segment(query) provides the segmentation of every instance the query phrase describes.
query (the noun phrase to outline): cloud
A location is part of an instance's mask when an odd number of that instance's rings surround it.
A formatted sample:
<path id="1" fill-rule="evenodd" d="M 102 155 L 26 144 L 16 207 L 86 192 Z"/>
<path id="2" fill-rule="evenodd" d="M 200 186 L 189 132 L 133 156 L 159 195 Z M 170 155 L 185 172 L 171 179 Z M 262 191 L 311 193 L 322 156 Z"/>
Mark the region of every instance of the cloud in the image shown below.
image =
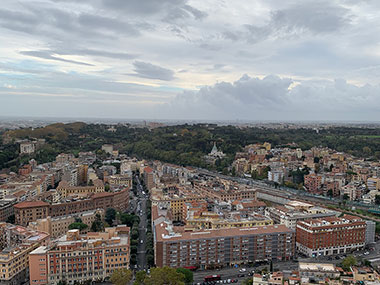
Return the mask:
<path id="1" fill-rule="evenodd" d="M 221 82 L 211 86 L 202 87 L 199 91 L 186 91 L 178 95 L 169 103 L 162 107 L 165 113 L 177 118 L 188 119 L 222 119 L 231 120 L 235 119 L 260 120 L 367 120 L 377 120 L 377 113 L 380 108 L 380 103 L 378 99 L 380 92 L 380 85 L 372 85 L 358 86 L 348 83 L 344 80 L 338 79 L 332 81 L 326 80 L 309 80 L 297 82 L 289 78 L 284 78 L 274 75 L 267 76 L 262 79 L 245 75 L 233 83 Z"/>
<path id="2" fill-rule="evenodd" d="M 138 57 L 138 55 L 134 54 L 127 53 L 121 52 L 114 52 L 103 50 L 99 50 L 84 48 L 74 48 L 67 47 L 63 48 L 58 48 L 54 49 L 53 53 L 61 55 L 71 55 L 88 56 L 101 57 L 127 60 L 134 59 Z"/>
<path id="3" fill-rule="evenodd" d="M 302 1 L 281 9 L 272 10 L 269 14 L 269 21 L 258 24 L 243 24 L 244 30 L 226 30 L 222 32 L 222 36 L 227 39 L 234 41 L 238 39 L 245 39 L 252 43 L 257 43 L 268 39 L 279 38 L 290 38 L 307 34 L 331 34 L 340 31 L 351 24 L 352 16 L 349 9 L 340 5 L 335 4 L 331 1 L 320 1 L 310 2 Z"/>
<path id="4" fill-rule="evenodd" d="M 313 33 L 331 33 L 341 29 L 350 23 L 349 10 L 341 6 L 335 5 L 330 1 L 320 1 L 306 2 L 298 3 L 286 9 L 276 11 L 272 13 L 271 23 L 277 31 L 281 30 L 289 33 L 296 32 L 300 32 L 307 30 Z"/>
<path id="5" fill-rule="evenodd" d="M 168 113 L 179 118 L 185 115 L 192 118 L 271 118 L 282 119 L 341 117 L 370 118 L 372 113 L 366 110 L 380 109 L 377 98 L 380 70 L 379 40 L 375 35 L 380 34 L 378 4 L 375 0 L 355 1 L 302 0 L 282 1 L 278 0 L 236 1 L 199 0 L 17 0 L 3 0 L 0 9 L 0 86 L 5 94 L 23 93 L 22 99 L 13 98 L 14 108 L 0 106 L 2 111 L 17 111 L 17 106 L 24 104 L 28 107 L 33 97 L 27 98 L 28 92 L 47 98 L 41 104 L 40 111 L 46 110 L 50 94 L 61 93 L 75 105 L 85 101 L 108 102 L 110 116 L 114 115 L 113 108 L 130 106 L 131 115 L 138 114 L 135 104 L 141 98 L 141 106 L 149 102 L 167 105 L 162 109 L 157 108 L 154 113 L 157 118 L 164 118 Z M 87 111 L 95 114 L 106 114 L 100 103 Z M 68 102 L 64 111 L 69 115 L 76 115 Z M 5 89 L 6 85 L 17 86 L 16 90 Z M 343 77 L 346 81 L 334 80 Z M 172 101 L 180 90 L 184 90 Z"/>
<path id="6" fill-rule="evenodd" d="M 188 1 L 184 0 L 162 0 L 158 1 L 154 0 L 146 0 L 142 1 L 138 0 L 127 0 L 129 1 L 121 0 L 103 0 L 102 2 L 103 6 L 107 8 L 111 8 L 117 11 L 132 13 L 143 14 L 141 15 L 153 14 L 161 12 L 171 7 L 180 7 L 184 5 Z"/>
<path id="7" fill-rule="evenodd" d="M 21 54 L 29 56 L 43 59 L 59 61 L 69 63 L 87 66 L 94 66 L 93 64 L 77 61 L 65 59 L 63 58 L 57 57 L 53 55 L 48 51 L 20 51 Z"/>
<path id="8" fill-rule="evenodd" d="M 157 65 L 154 65 L 150 63 L 138 61 L 133 62 L 135 74 L 132 74 L 132 75 L 144 78 L 153 79 L 157 79 L 165 81 L 169 81 L 174 80 L 174 71 L 171 70 L 166 68 L 161 67 Z"/>

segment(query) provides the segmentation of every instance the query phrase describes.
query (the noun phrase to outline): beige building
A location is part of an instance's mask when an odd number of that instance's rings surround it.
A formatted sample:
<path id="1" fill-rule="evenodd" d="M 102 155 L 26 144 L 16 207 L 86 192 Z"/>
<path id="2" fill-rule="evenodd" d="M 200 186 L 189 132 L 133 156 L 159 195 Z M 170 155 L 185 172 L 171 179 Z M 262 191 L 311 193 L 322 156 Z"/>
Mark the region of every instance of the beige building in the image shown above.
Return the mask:
<path id="1" fill-rule="evenodd" d="M 28 228 L 39 231 L 45 232 L 50 234 L 51 238 L 57 238 L 65 234 L 69 229 L 69 225 L 75 222 L 79 219 L 85 224 L 89 227 L 81 233 L 87 232 L 96 218 L 96 215 L 99 214 L 103 220 L 104 216 L 104 209 L 98 209 L 96 210 L 83 212 L 73 215 L 69 215 L 57 217 L 49 217 L 42 219 L 38 219 L 37 221 L 29 223 Z"/>
<path id="2" fill-rule="evenodd" d="M 61 198 L 66 198 L 66 197 L 75 195 L 82 196 L 86 196 L 91 193 L 99 193 L 104 192 L 104 185 L 102 181 L 98 179 L 93 181 L 94 186 L 70 186 L 67 182 L 63 181 L 60 182 L 56 190 L 59 192 Z"/>
<path id="3" fill-rule="evenodd" d="M 30 252 L 39 246 L 46 243 L 49 239 L 49 235 L 45 233 L 36 231 L 29 230 L 23 227 L 5 223 L 0 223 L 0 284 L 6 284 L 15 285 L 24 283 L 28 276 L 28 256 Z"/>
<path id="4" fill-rule="evenodd" d="M 132 186 L 132 176 L 129 174 L 119 175 L 121 174 L 117 174 L 108 177 L 108 183 L 112 186 L 124 186 L 128 188 L 131 188 Z"/>
<path id="5" fill-rule="evenodd" d="M 101 149 L 106 153 L 109 154 L 111 154 L 112 156 L 113 152 L 113 145 L 108 144 L 104 144 L 106 145 L 103 145 Z"/>
<path id="6" fill-rule="evenodd" d="M 319 283 L 317 282 L 321 281 L 325 282 L 326 278 L 332 279 L 335 279 L 340 277 L 340 273 L 337 268 L 335 264 L 317 263 L 311 263 L 299 262 L 299 272 L 302 284 L 307 284 L 310 282 L 315 283 Z"/>
<path id="7" fill-rule="evenodd" d="M 35 149 L 35 144 L 33 142 L 27 141 L 25 142 L 21 142 L 20 145 L 20 153 L 23 154 L 30 154 L 34 153 Z"/>
<path id="8" fill-rule="evenodd" d="M 216 213 L 212 212 L 203 212 L 199 213 L 193 212 L 187 212 L 188 216 L 186 220 L 186 229 L 195 229 L 193 230 L 202 229 L 219 229 L 253 227 L 262 226 L 273 225 L 273 220 L 263 215 L 258 214 L 249 216 L 249 218 L 224 218 Z"/>
<path id="9" fill-rule="evenodd" d="M 357 267 L 355 266 L 351 268 L 353 275 L 354 280 L 358 282 L 368 281 L 372 281 L 372 282 L 376 281 L 380 282 L 379 275 L 376 271 L 369 267 L 364 266 L 362 267 Z"/>

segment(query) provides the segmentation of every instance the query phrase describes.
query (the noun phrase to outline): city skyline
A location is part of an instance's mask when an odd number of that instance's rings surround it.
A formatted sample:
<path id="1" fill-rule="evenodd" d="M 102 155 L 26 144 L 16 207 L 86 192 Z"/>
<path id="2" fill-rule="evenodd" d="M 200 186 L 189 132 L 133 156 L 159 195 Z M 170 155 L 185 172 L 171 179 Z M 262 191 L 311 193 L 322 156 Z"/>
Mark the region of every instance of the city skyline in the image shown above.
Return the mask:
<path id="1" fill-rule="evenodd" d="M 380 87 L 378 78 L 380 62 L 379 43 L 376 37 L 379 5 L 376 1 L 362 1 L 359 5 L 354 1 L 255 1 L 251 3 L 244 1 L 229 2 L 188 0 L 162 1 L 120 1 L 116 0 L 72 1 L 5 1 L 0 11 L 0 36 L 2 43 L 0 61 L 0 111 L 3 116 L 25 116 L 158 119 L 197 120 L 327 120 L 378 121 L 377 114 L 380 107 L 379 95 Z"/>

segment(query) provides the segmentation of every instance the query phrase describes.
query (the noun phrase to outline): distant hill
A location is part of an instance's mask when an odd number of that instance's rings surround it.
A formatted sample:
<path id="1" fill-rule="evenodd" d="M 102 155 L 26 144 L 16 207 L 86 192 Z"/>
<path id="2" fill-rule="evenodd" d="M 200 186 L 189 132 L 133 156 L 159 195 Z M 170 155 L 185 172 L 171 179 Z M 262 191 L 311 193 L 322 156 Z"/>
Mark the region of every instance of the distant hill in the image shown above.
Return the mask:
<path id="1" fill-rule="evenodd" d="M 67 123 L 69 124 L 58 123 L 52 124 L 44 127 L 38 128 L 31 128 L 12 130 L 5 132 L 4 135 L 13 138 L 17 138 L 21 139 L 26 138 L 50 138 L 54 140 L 66 140 L 71 134 L 75 135 L 76 134 L 80 134 L 81 129 L 87 125 L 82 122 L 76 122 L 74 123 Z"/>

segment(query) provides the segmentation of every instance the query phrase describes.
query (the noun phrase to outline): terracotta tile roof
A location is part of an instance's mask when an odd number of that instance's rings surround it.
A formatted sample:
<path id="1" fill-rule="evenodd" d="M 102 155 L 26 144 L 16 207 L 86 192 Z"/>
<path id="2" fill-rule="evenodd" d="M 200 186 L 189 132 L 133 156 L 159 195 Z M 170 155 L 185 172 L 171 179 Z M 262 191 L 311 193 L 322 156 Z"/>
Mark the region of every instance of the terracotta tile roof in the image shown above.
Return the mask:
<path id="1" fill-rule="evenodd" d="M 26 201 L 19 203 L 13 206 L 18 209 L 27 208 L 38 207 L 49 206 L 49 204 L 45 202 L 41 201 Z"/>
<path id="2" fill-rule="evenodd" d="M 144 168 L 144 173 L 149 173 L 153 172 L 152 168 L 150 168 L 149 166 Z"/>

